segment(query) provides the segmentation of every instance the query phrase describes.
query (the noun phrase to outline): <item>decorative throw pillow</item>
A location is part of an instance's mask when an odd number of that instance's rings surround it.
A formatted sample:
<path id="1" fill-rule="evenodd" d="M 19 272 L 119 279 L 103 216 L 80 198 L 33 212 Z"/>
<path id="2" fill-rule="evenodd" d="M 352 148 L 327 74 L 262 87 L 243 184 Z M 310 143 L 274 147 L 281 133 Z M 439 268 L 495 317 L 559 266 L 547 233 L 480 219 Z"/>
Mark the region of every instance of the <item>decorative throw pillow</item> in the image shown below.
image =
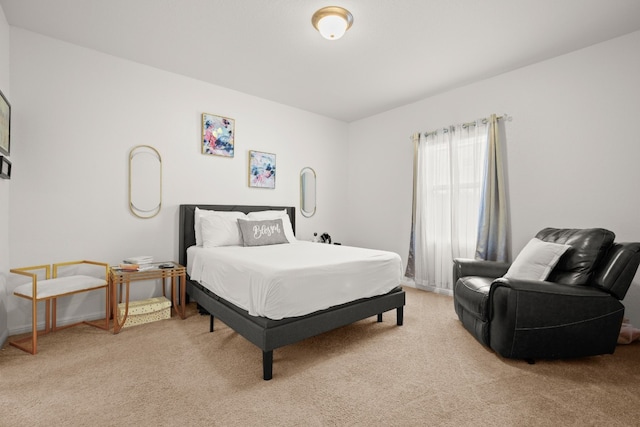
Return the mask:
<path id="1" fill-rule="evenodd" d="M 242 236 L 244 246 L 259 246 L 289 243 L 284 232 L 282 218 L 267 220 L 251 220 L 239 219 L 237 220 Z"/>
<path id="2" fill-rule="evenodd" d="M 286 237 L 289 243 L 294 243 L 296 240 L 292 225 L 286 209 L 281 210 L 270 210 L 251 212 L 247 214 L 247 219 L 258 220 L 276 219 L 281 218 L 283 223 L 284 231 Z"/>
<path id="3" fill-rule="evenodd" d="M 203 247 L 207 248 L 223 246 L 243 246 L 242 236 L 238 225 L 237 218 L 217 215 L 207 215 L 200 218 L 200 224 L 203 242 Z"/>
<path id="4" fill-rule="evenodd" d="M 235 223 L 238 218 L 245 218 L 246 214 L 242 212 L 236 211 L 218 211 L 201 209 L 196 206 L 194 216 L 194 227 L 196 242 L 196 246 L 203 247 L 204 240 L 202 234 L 201 219 L 204 217 L 213 216 L 217 216 L 226 218 L 231 219 Z M 241 245 L 241 238 L 240 241 L 239 245 Z"/>
<path id="5" fill-rule="evenodd" d="M 536 238 L 532 238 L 522 250 L 516 258 L 505 275 L 503 277 L 512 279 L 533 280 L 537 280 L 542 281 L 546 280 L 554 267 L 558 262 L 560 258 L 571 246 L 562 244 L 546 242 Z"/>

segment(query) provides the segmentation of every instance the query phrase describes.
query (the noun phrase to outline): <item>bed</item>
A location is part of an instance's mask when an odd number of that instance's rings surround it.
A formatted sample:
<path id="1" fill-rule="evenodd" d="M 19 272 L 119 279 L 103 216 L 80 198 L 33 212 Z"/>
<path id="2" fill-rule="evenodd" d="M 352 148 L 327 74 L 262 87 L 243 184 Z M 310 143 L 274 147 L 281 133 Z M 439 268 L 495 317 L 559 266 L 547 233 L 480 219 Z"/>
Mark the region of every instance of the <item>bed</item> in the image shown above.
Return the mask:
<path id="1" fill-rule="evenodd" d="M 263 351 L 263 380 L 271 380 L 273 375 L 273 350 L 372 316 L 377 316 L 378 322 L 382 322 L 384 312 L 396 309 L 396 322 L 399 327 L 403 324 L 403 310 L 405 303 L 405 294 L 399 284 L 383 294 L 363 297 L 306 314 L 283 318 L 284 314 L 267 316 L 259 315 L 260 309 L 241 307 L 211 290 L 211 286 L 204 286 L 188 274 L 186 291 L 189 299 L 195 301 L 201 310 L 210 315 L 210 331 L 214 330 L 214 319 L 217 318 Z M 187 255 L 190 248 L 193 259 L 193 248 L 196 244 L 195 221 L 194 217 L 197 207 L 201 210 L 249 213 L 270 210 L 285 210 L 290 220 L 292 229 L 295 230 L 295 207 L 226 205 L 206 205 L 186 204 L 179 207 L 179 260 L 181 265 L 188 266 L 188 273 L 193 266 L 193 261 L 189 260 Z"/>

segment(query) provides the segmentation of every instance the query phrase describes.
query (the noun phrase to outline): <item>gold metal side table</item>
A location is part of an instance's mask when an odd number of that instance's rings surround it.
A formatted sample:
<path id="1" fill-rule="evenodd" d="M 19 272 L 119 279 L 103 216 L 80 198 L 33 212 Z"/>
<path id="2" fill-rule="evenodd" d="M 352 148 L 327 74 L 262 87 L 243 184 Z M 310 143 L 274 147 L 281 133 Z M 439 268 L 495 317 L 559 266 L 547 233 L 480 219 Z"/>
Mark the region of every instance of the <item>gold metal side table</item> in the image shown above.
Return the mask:
<path id="1" fill-rule="evenodd" d="M 116 267 L 109 267 L 109 290 L 111 303 L 113 322 L 113 333 L 116 334 L 121 330 L 125 323 L 128 315 L 129 305 L 129 294 L 131 282 L 162 279 L 163 296 L 166 296 L 165 291 L 165 279 L 169 278 L 171 285 L 171 295 L 172 309 L 181 319 L 185 319 L 186 281 L 186 270 L 184 266 L 174 262 L 159 262 L 153 263 L 147 268 L 143 270 L 130 271 L 122 270 Z M 118 308 L 117 299 L 121 303 L 124 295 L 125 310 L 122 319 L 118 320 Z M 172 267 L 166 268 L 160 268 L 160 265 L 172 265 Z M 121 288 L 125 284 L 125 291 Z M 178 302 L 178 292 L 179 294 L 179 305 Z"/>

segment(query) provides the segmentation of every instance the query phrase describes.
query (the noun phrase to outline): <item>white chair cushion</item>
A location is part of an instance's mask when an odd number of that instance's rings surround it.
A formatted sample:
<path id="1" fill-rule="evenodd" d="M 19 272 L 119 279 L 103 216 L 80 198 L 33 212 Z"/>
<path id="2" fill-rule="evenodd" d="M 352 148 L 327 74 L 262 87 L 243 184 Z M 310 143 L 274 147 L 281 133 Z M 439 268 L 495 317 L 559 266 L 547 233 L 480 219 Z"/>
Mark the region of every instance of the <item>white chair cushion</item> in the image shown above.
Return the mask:
<path id="1" fill-rule="evenodd" d="M 76 292 L 89 290 L 106 286 L 106 280 L 90 276 L 82 275 L 74 275 L 72 276 L 62 277 L 51 279 L 37 281 L 37 299 L 43 299 L 72 293 Z M 32 298 L 32 283 L 30 282 L 19 286 L 14 289 L 14 294 L 30 298 Z"/>

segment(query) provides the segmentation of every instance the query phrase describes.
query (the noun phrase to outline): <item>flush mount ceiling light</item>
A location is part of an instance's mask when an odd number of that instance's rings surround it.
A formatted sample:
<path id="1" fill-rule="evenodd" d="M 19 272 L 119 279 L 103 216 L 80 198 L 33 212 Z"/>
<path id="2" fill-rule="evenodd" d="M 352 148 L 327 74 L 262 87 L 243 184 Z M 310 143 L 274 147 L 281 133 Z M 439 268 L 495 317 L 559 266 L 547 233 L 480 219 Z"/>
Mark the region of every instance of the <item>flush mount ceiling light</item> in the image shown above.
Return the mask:
<path id="1" fill-rule="evenodd" d="M 353 15 L 347 10 L 341 7 L 335 6 L 329 6 L 320 9 L 314 13 L 311 20 L 313 25 L 320 33 L 323 37 L 329 40 L 336 40 L 342 37 L 345 33 L 353 24 Z"/>

